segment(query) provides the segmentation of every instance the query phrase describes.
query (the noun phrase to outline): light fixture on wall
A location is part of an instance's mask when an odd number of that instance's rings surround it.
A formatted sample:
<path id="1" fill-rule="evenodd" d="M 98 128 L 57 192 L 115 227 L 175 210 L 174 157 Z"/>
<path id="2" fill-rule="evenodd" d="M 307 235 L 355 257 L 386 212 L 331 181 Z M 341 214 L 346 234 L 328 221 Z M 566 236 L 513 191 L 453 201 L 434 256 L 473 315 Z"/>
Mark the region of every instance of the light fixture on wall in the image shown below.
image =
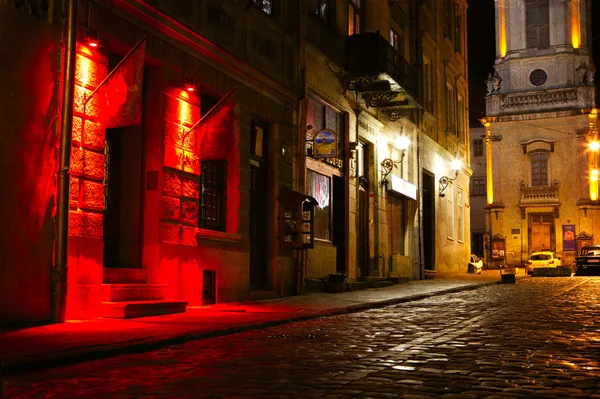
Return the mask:
<path id="1" fill-rule="evenodd" d="M 101 42 L 100 40 L 98 31 L 92 29 L 88 29 L 85 34 L 84 41 L 86 45 L 92 48 L 96 48 L 100 46 Z"/>
<path id="2" fill-rule="evenodd" d="M 387 177 L 398 164 L 401 164 L 405 156 L 407 150 L 410 144 L 410 139 L 402 134 L 397 137 L 396 142 L 396 146 L 401 152 L 400 160 L 396 161 L 390 158 L 385 158 L 381 163 L 381 170 L 382 176 L 381 185 L 387 185 L 388 182 Z"/>
<path id="3" fill-rule="evenodd" d="M 459 170 L 462 168 L 462 162 L 460 159 L 456 158 L 451 162 L 451 167 L 454 172 L 455 170 L 455 176 L 452 178 L 446 176 L 442 176 L 439 180 L 439 194 L 440 198 L 445 196 L 444 192 L 448 186 L 449 185 L 455 180 L 457 179 Z"/>
<path id="4" fill-rule="evenodd" d="M 194 77 L 192 76 L 186 76 L 184 79 L 184 89 L 189 92 L 193 92 L 196 90 L 196 86 Z"/>

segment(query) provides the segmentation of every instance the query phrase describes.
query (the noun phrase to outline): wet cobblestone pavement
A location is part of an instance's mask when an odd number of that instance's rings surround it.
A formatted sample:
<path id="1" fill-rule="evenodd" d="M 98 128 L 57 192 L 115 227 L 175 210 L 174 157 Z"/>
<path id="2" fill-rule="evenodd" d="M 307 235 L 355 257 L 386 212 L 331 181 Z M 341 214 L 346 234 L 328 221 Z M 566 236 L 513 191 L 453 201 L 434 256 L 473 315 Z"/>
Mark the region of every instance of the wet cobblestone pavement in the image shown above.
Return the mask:
<path id="1" fill-rule="evenodd" d="M 5 397 L 10 398 L 316 398 L 330 399 L 351 398 L 600 398 L 600 277 L 575 277 L 571 278 L 530 278 L 513 285 L 498 285 L 340 316 L 327 317 L 223 337 L 201 340 L 142 354 L 128 355 L 58 368 L 42 372 L 5 377 Z"/>

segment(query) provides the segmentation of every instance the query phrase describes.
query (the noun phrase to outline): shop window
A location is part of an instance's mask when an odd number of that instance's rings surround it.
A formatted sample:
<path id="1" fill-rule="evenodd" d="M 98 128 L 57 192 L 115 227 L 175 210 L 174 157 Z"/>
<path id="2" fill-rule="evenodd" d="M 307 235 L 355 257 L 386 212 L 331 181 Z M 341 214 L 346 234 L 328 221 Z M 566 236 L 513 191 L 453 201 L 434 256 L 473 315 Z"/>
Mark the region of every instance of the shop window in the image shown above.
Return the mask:
<path id="1" fill-rule="evenodd" d="M 307 117 L 306 148 L 306 153 L 309 157 L 313 155 L 313 138 L 316 133 L 323 129 L 329 129 L 334 131 L 337 135 L 337 142 L 338 144 L 337 153 L 341 155 L 340 147 L 344 139 L 345 130 L 344 115 L 330 106 L 310 97 L 308 102 Z M 343 163 L 343 157 L 336 158 L 321 158 L 320 161 L 326 163 L 339 169 L 342 169 Z"/>
<path id="2" fill-rule="evenodd" d="M 201 228 L 220 231 L 225 231 L 226 223 L 226 206 L 227 200 L 226 196 L 227 190 L 227 176 L 226 171 L 227 163 L 223 160 L 201 160 L 199 215 L 198 226 Z"/>
<path id="3" fill-rule="evenodd" d="M 531 153 L 531 178 L 532 186 L 548 186 L 548 153 L 546 152 L 539 151 Z"/>
<path id="4" fill-rule="evenodd" d="M 319 204 L 315 207 L 314 222 L 314 238 L 329 241 L 331 240 L 331 177 L 316 172 L 309 169 L 307 170 L 306 185 L 307 194 L 314 198 Z"/>

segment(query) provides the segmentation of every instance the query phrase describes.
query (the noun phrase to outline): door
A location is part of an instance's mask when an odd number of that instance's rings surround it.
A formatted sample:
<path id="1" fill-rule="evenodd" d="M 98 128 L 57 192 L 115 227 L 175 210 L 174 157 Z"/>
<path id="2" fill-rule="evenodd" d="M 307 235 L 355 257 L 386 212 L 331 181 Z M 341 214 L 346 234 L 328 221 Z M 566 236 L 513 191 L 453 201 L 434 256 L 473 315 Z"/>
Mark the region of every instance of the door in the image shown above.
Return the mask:
<path id="1" fill-rule="evenodd" d="M 250 211 L 249 218 L 250 240 L 250 286 L 252 290 L 267 290 L 268 286 L 267 234 L 268 168 L 268 163 L 266 159 L 266 124 L 253 120 L 251 130 L 252 135 L 250 153 Z"/>
<path id="2" fill-rule="evenodd" d="M 554 239 L 552 232 L 553 228 L 552 224 L 553 218 L 553 214 L 538 214 L 536 215 L 530 215 L 530 232 L 529 236 L 530 252 L 546 250 L 554 250 Z"/>
<path id="3" fill-rule="evenodd" d="M 434 209 L 435 191 L 434 180 L 433 175 L 423 171 L 422 176 L 423 185 L 422 206 L 423 249 L 423 260 L 425 270 L 435 270 L 435 207 Z"/>
<path id="4" fill-rule="evenodd" d="M 105 203 L 103 232 L 104 248 L 104 267 L 133 268 L 141 267 L 141 249 L 142 191 L 143 137 L 141 126 L 132 126 L 124 128 L 107 129 L 106 136 Z"/>
<path id="5" fill-rule="evenodd" d="M 333 206 L 333 217 L 332 236 L 333 244 L 336 248 L 336 271 L 340 273 L 346 273 L 346 262 L 345 258 L 347 235 L 345 225 L 346 210 L 345 209 L 344 182 L 344 178 L 333 175 L 333 198 L 332 202 Z"/>
<path id="6" fill-rule="evenodd" d="M 358 268 L 361 276 L 368 276 L 369 256 L 369 218 L 368 183 L 366 180 L 361 178 L 359 186 L 358 205 L 358 230 L 357 234 L 358 246 Z"/>

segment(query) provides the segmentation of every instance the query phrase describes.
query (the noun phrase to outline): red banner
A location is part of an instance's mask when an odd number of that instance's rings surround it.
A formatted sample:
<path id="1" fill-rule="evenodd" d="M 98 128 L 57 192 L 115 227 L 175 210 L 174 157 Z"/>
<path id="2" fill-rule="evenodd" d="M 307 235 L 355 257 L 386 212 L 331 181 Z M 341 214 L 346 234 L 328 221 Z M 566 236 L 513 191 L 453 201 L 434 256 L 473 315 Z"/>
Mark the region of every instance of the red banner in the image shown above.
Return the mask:
<path id="1" fill-rule="evenodd" d="M 197 133 L 197 143 L 196 154 L 201 159 L 226 159 L 233 136 L 234 117 L 233 110 L 235 103 L 233 94 L 237 88 L 235 88 L 228 93 L 213 107 L 206 113 L 190 131 L 195 130 Z"/>
<path id="2" fill-rule="evenodd" d="M 97 116 L 100 123 L 106 128 L 113 128 L 141 124 L 143 80 L 143 72 L 145 49 L 145 41 L 146 37 L 144 36 L 111 72 L 90 97 L 97 96 L 98 106 Z"/>

